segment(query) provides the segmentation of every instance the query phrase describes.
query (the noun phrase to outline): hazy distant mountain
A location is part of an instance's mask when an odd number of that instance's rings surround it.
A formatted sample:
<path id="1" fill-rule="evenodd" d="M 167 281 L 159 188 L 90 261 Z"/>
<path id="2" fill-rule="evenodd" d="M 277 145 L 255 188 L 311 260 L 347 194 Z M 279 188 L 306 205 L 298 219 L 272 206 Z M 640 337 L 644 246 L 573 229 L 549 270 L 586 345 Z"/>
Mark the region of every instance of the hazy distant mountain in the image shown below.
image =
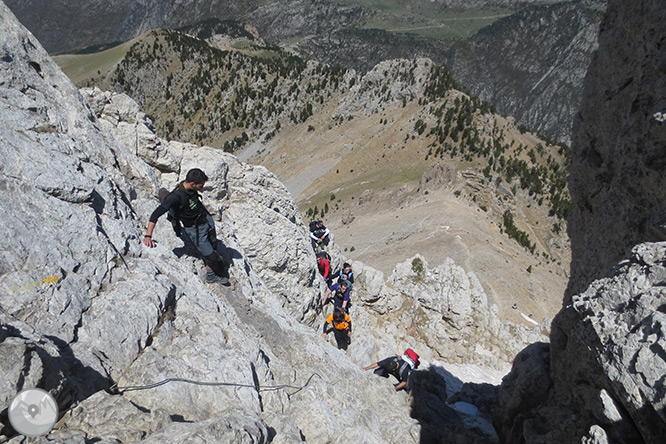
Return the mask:
<path id="1" fill-rule="evenodd" d="M 531 7 L 496 22 L 481 31 L 470 40 L 457 42 L 451 50 L 451 55 L 444 63 L 451 70 L 458 81 L 469 88 L 470 92 L 494 104 L 499 112 L 513 116 L 528 127 L 556 140 L 569 142 L 573 118 L 577 112 L 581 100 L 582 82 L 593 54 L 597 47 L 597 36 L 602 15 L 599 4 L 592 6 L 577 2 Z"/>
<path id="2" fill-rule="evenodd" d="M 196 23 L 214 17 L 222 19 L 254 19 L 271 26 L 275 17 L 281 18 L 276 25 L 286 35 L 294 35 L 310 27 L 331 30 L 331 16 L 341 17 L 344 26 L 350 26 L 349 19 L 354 20 L 359 8 L 354 8 L 354 14 L 346 14 L 342 11 L 351 9 L 344 6 L 335 6 L 327 1 L 280 0 L 276 1 L 258 0 L 229 1 L 223 0 L 70 0 L 6 0 L 7 4 L 17 17 L 40 41 L 49 52 L 59 52 L 77 48 L 131 39 L 150 29 L 164 27 L 175 28 Z M 332 15 L 320 14 L 317 23 L 299 20 L 300 12 L 310 8 L 328 10 Z M 261 32 L 269 36 L 275 35 L 272 29 L 261 29 Z M 291 15 L 294 21 L 283 21 Z"/>
<path id="3" fill-rule="evenodd" d="M 7 5 L 17 17 L 40 41 L 49 52 L 59 52 L 87 46 L 128 40 L 150 29 L 162 27 L 178 27 L 198 22 L 213 17 L 224 19 L 253 20 L 263 34 L 268 37 L 304 35 L 313 32 L 317 35 L 331 33 L 341 29 L 359 26 L 367 16 L 369 9 L 347 6 L 326 0 L 161 0 L 4 0 Z M 512 6 L 530 3 L 550 3 L 544 0 L 443 0 L 433 2 L 429 0 L 409 0 L 408 5 L 436 4 L 444 8 L 475 8 L 491 5 Z"/>

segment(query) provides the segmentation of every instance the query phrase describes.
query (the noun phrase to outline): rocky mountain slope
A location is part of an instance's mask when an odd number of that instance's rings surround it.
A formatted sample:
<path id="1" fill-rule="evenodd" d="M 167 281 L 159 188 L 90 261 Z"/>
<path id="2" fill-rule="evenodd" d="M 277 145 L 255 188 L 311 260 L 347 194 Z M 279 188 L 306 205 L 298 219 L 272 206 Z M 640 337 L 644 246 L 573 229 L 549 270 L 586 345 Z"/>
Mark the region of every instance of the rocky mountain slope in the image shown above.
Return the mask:
<path id="1" fill-rule="evenodd" d="M 639 244 L 612 273 L 588 271 L 575 284 L 606 275 L 569 299 L 553 323 L 551 346 L 537 342 L 517 353 L 513 369 L 499 389 L 476 383 L 464 385 L 458 370 L 470 360 L 499 368 L 525 342 L 543 341 L 538 332 L 498 321 L 475 277 L 450 261 L 432 269 L 418 256 L 398 266 L 389 278 L 356 262 L 359 279 L 353 312 L 356 322 L 353 345 L 347 355 L 324 343 L 316 330 L 322 316 L 316 310 L 323 284 L 316 275 L 306 231 L 290 193 L 266 168 L 249 165 L 216 149 L 166 141 L 155 136 L 145 115 L 129 97 L 88 89 L 85 99 L 52 62 L 39 44 L 0 2 L 0 45 L 3 80 L 0 86 L 2 177 L 0 208 L 7 247 L 0 261 L 0 350 L 0 395 L 3 407 L 22 388 L 39 386 L 53 393 L 64 415 L 46 439 L 50 442 L 275 442 L 564 442 L 661 442 L 665 429 L 663 391 L 665 332 L 663 279 L 666 254 L 665 243 Z M 664 42 L 660 1 L 642 0 L 640 7 L 612 0 L 603 30 L 597 64 L 585 102 L 608 97 L 615 78 L 602 67 L 620 50 L 625 59 L 612 65 L 621 78 L 628 70 L 641 76 L 640 91 L 627 82 L 603 115 L 619 127 L 610 147 L 631 133 L 643 143 L 624 150 L 627 162 L 663 137 L 655 109 L 662 102 L 637 99 L 660 93 L 658 52 L 640 53 Z M 173 183 L 194 164 L 210 172 L 211 182 L 205 193 L 228 251 L 234 285 L 229 288 L 206 287 L 200 279 L 201 266 L 198 259 L 179 255 L 181 245 L 166 223 L 158 226 L 158 248 L 145 251 L 139 241 L 158 186 Z M 423 369 L 414 373 L 411 394 L 394 394 L 386 381 L 361 372 L 357 366 L 402 350 L 409 344 L 423 354 Z M 576 211 L 588 210 L 591 223 L 569 227 L 590 234 L 602 227 L 608 212 L 581 205 L 585 200 L 574 193 Z M 0 440 L 15 443 L 26 441 L 11 429 L 2 410 Z M 578 157 L 574 156 L 574 180 L 583 183 Z M 632 204 L 632 199 L 617 199 L 615 209 Z M 493 411 L 495 430 L 482 421 Z M 581 136 L 595 131 L 580 121 Z M 632 233 L 617 233 L 613 239 L 620 243 Z M 482 415 L 471 415 L 473 403 Z M 573 149 L 589 152 L 584 144 Z M 629 110 L 614 118 L 617 109 Z"/>
<path id="2" fill-rule="evenodd" d="M 221 150 L 159 139 L 151 130 L 150 120 L 129 97 L 90 89 L 82 96 L 36 41 L 0 2 L 0 61 L 4 75 L 0 90 L 2 178 L 0 213 L 8 242 L 0 262 L 2 297 L 0 305 L 1 442 L 23 442 L 7 421 L 7 404 L 21 389 L 40 386 L 55 396 L 62 414 L 48 442 L 213 442 L 427 442 L 497 442 L 489 420 L 494 387 L 465 383 L 474 371 L 477 381 L 495 381 L 516 352 L 530 342 L 543 339 L 544 324 L 534 330 L 500 320 L 475 276 L 449 260 L 433 268 L 418 256 L 398 266 L 389 278 L 357 261 L 353 265 L 358 277 L 354 289 L 354 342 L 346 354 L 320 338 L 323 316 L 319 307 L 325 286 L 317 272 L 306 229 L 289 191 L 266 168 L 246 164 Z M 194 165 L 205 169 L 211 178 L 204 193 L 231 262 L 232 287 L 205 286 L 200 259 L 188 256 L 166 221 L 154 232 L 159 247 L 149 251 L 139 243 L 148 216 L 157 204 L 156 188 L 172 185 Z M 358 368 L 408 347 L 418 348 L 424 362 L 410 394 L 394 393 L 388 382 Z M 336 267 L 346 258 L 333 246 Z"/>

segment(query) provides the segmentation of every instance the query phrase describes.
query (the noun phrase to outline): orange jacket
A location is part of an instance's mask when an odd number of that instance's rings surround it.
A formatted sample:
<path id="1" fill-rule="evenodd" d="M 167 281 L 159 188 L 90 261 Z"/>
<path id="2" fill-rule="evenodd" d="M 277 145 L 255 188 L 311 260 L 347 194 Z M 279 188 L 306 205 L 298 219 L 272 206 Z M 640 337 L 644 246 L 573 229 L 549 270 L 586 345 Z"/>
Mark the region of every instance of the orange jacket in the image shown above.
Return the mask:
<path id="1" fill-rule="evenodd" d="M 333 322 L 333 314 L 329 315 L 324 326 L 324 328 L 325 328 L 327 324 L 333 324 L 333 327 L 337 330 L 346 330 L 351 329 L 351 320 L 348 314 L 345 313 L 345 320 L 342 322 L 335 324 Z"/>

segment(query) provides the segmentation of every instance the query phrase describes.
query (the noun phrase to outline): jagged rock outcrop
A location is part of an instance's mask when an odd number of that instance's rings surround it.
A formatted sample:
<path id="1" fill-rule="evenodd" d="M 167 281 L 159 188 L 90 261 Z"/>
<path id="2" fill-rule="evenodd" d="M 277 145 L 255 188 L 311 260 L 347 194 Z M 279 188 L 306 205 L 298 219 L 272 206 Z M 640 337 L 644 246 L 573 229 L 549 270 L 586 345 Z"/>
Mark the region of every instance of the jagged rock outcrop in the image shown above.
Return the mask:
<path id="1" fill-rule="evenodd" d="M 574 296 L 553 321 L 550 347 L 534 345 L 518 354 L 512 372 L 505 379 L 500 390 L 495 422 L 500 434 L 506 442 L 524 441 L 530 443 L 569 442 L 660 443 L 666 433 L 666 403 L 663 392 L 663 381 L 665 372 L 666 324 L 664 283 L 666 278 L 666 243 L 648 243 L 637 245 L 629 259 L 619 264 L 611 276 L 595 281 L 583 292 Z"/>
<path id="2" fill-rule="evenodd" d="M 424 258 L 418 255 L 396 266 L 388 281 L 384 282 L 383 275 L 358 262 L 352 262 L 353 268 L 361 270 L 359 281 L 365 290 L 357 296 L 371 310 L 383 316 L 379 318 L 368 318 L 368 329 L 386 337 L 385 342 L 395 341 L 393 348 L 402 349 L 407 344 L 418 342 L 429 346 L 423 353 L 427 360 L 435 359 L 453 363 L 473 363 L 492 368 L 502 368 L 528 343 L 547 340 L 545 333 L 549 327 L 548 320 L 533 329 L 507 322 L 502 324 L 497 316 L 497 307 L 490 304 L 486 295 L 474 274 L 466 271 L 449 259 L 435 268 L 430 268 Z M 360 348 L 364 348 L 364 340 L 360 339 Z"/>
<path id="3" fill-rule="evenodd" d="M 186 442 L 270 442 L 274 443 L 417 442 L 433 437 L 451 442 L 497 442 L 493 429 L 483 417 L 467 417 L 446 403 L 453 377 L 436 358 L 501 367 L 511 353 L 492 349 L 520 330 L 510 347 L 520 348 L 540 332 L 499 323 L 475 277 L 449 261 L 433 270 L 414 261 L 399 266 L 387 283 L 382 274 L 360 263 L 355 263 L 354 343 L 346 355 L 321 339 L 323 281 L 318 275 L 306 228 L 286 187 L 264 168 L 243 163 L 217 149 L 161 140 L 152 133 L 150 121 L 129 97 L 93 90 L 77 91 L 37 42 L 0 2 L 0 117 L 5 124 L 0 129 L 3 178 L 0 184 L 0 219 L 6 243 L 0 263 L 0 382 L 0 398 L 5 406 L 21 389 L 37 386 L 51 392 L 57 400 L 63 416 L 47 439 L 53 443 Z M 139 243 L 148 217 L 157 204 L 157 188 L 173 186 L 194 165 L 205 170 L 210 177 L 203 198 L 214 217 L 231 269 L 232 286 L 204 285 L 201 260 L 189 254 L 164 220 L 153 233 L 158 246 L 150 250 Z M 387 381 L 362 372 L 358 367 L 402 351 L 408 345 L 421 351 L 425 367 L 410 395 L 394 392 Z M 8 423 L 6 409 L 0 412 L 0 442 L 23 442 Z M 464 344 L 478 343 L 490 353 L 477 360 L 463 353 Z M 465 399 L 487 399 L 488 390 L 473 391 Z M 440 343 L 422 341 L 436 335 Z M 333 245 L 337 261 L 343 260 Z"/>
<path id="4" fill-rule="evenodd" d="M 570 185 L 574 208 L 568 224 L 572 247 L 571 278 L 563 308 L 553 320 L 549 348 L 533 346 L 521 352 L 500 390 L 495 422 L 501 439 L 507 442 L 661 443 L 666 433 L 666 410 L 663 387 L 666 370 L 666 350 L 664 273 L 666 262 L 666 243 L 643 243 L 658 235 L 651 223 L 663 214 L 664 169 L 662 149 L 666 132 L 660 117 L 664 110 L 663 48 L 666 35 L 662 25 L 666 12 L 661 2 L 645 0 L 633 5 L 611 0 L 601 29 L 599 50 L 586 78 L 586 92 L 575 129 Z"/>

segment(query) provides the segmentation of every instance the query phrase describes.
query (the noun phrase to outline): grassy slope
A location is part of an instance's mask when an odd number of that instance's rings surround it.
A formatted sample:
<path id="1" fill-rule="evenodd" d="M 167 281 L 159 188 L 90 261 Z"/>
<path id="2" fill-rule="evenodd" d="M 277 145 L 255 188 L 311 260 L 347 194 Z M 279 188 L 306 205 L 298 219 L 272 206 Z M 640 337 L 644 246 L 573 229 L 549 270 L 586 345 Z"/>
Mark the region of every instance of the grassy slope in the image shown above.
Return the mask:
<path id="1" fill-rule="evenodd" d="M 58 64 L 63 71 L 75 84 L 79 85 L 88 81 L 102 74 L 110 71 L 125 55 L 131 46 L 137 41 L 144 37 L 141 36 L 110 49 L 101 52 L 90 54 L 68 54 L 53 56 L 54 61 Z"/>

